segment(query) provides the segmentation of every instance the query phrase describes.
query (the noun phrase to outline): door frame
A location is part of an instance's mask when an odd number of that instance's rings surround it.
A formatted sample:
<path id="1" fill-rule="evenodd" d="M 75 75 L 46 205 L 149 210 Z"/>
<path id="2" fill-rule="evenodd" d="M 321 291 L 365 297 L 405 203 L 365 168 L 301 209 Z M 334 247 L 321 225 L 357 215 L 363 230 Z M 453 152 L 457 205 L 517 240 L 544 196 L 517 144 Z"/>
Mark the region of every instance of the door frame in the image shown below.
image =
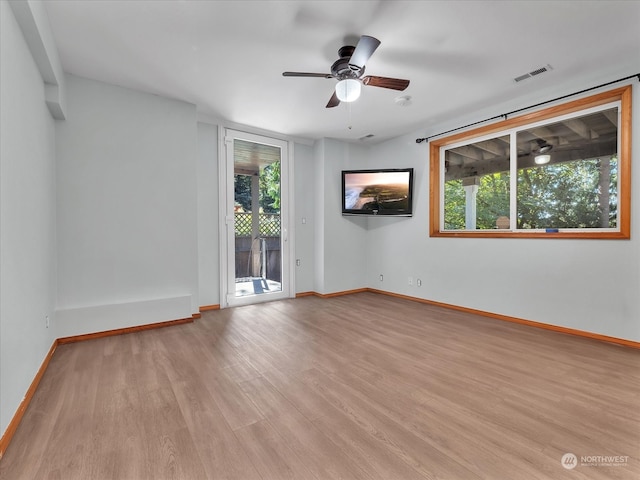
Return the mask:
<path id="1" fill-rule="evenodd" d="M 219 226 L 220 308 L 225 308 L 295 297 L 295 268 L 294 203 L 293 166 L 294 145 L 292 141 L 265 134 L 257 134 L 219 125 L 218 130 Z M 235 273 L 235 258 L 229 254 L 235 255 L 234 204 L 234 177 L 233 152 L 228 156 L 227 147 L 232 144 L 233 138 L 238 138 L 256 143 L 280 146 L 282 150 L 280 179 L 281 183 L 281 240 L 282 268 L 281 291 L 273 293 L 235 297 L 235 279 L 231 283 L 231 267 Z"/>

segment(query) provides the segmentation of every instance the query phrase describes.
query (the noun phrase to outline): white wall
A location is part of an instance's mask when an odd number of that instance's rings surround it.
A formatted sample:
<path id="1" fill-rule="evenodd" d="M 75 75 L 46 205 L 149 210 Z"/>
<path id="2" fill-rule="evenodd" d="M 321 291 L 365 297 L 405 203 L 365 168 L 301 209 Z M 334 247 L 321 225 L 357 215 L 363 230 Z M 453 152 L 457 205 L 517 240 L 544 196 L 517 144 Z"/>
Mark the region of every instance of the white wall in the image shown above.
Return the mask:
<path id="1" fill-rule="evenodd" d="M 69 75 L 67 79 L 67 120 L 56 125 L 58 240 L 58 308 L 56 334 L 60 337 L 188 317 L 198 311 L 198 242 L 197 214 L 198 132 L 195 106 L 182 102 Z M 140 304 L 147 306 L 148 315 L 140 317 Z"/>
<path id="2" fill-rule="evenodd" d="M 199 278 L 199 292 L 200 306 L 220 305 L 219 241 L 219 225 L 218 150 L 218 126 L 206 123 L 198 123 L 198 256 Z"/>
<path id="3" fill-rule="evenodd" d="M 314 259 L 315 253 L 315 239 L 316 235 L 315 224 L 315 209 L 317 196 L 315 187 L 314 170 L 314 151 L 312 146 L 295 143 L 294 148 L 294 181 L 295 241 L 295 258 L 300 260 L 300 265 L 295 268 L 295 275 L 296 293 L 314 291 L 315 263 Z"/>
<path id="4" fill-rule="evenodd" d="M 324 283 L 325 249 L 325 244 L 323 232 L 325 231 L 325 217 L 324 213 L 325 191 L 324 165 L 325 151 L 325 144 L 326 140 L 321 140 L 314 143 L 313 150 L 313 160 L 314 196 L 315 202 L 313 206 L 314 216 L 313 228 L 316 233 L 315 237 L 314 248 L 313 288 L 316 293 L 321 293 L 325 291 Z"/>
<path id="5" fill-rule="evenodd" d="M 428 188 L 428 144 L 415 144 L 415 138 L 425 136 L 425 131 L 388 141 L 373 148 L 371 154 L 377 166 L 415 167 L 416 192 L 414 217 L 391 224 L 379 222 L 378 228 L 370 227 L 367 235 L 368 259 L 367 286 L 411 296 L 640 342 L 640 244 L 638 219 L 633 215 L 631 240 L 476 239 L 470 238 L 428 238 L 429 195 Z M 640 203 L 640 169 L 634 167 L 632 182 L 632 211 Z M 633 124 L 633 158 L 639 158 L 640 121 Z M 637 82 L 634 86 L 633 115 L 640 119 L 640 91 Z M 407 285 L 409 276 L 424 281 L 421 287 Z M 426 132 L 434 134 L 455 126 L 443 125 Z M 574 85 L 575 92 L 591 85 Z M 380 273 L 385 275 L 383 285 L 377 280 Z M 487 118 L 479 113 L 474 120 Z"/>
<path id="6" fill-rule="evenodd" d="M 2 0 L 0 7 L 0 252 L 0 435 L 4 432 L 12 419 L 54 340 L 52 330 L 45 327 L 45 315 L 54 323 L 56 238 L 55 225 L 55 155 L 54 122 L 45 103 L 43 81 L 8 3 Z"/>
<path id="7" fill-rule="evenodd" d="M 317 293 L 327 294 L 361 288 L 367 285 L 367 256 L 367 231 L 369 219 L 359 217 L 341 216 L 341 170 L 365 168 L 369 165 L 369 151 L 368 147 L 323 138 L 314 145 L 314 173 L 316 177 L 315 214 L 316 248 L 315 279 L 314 286 Z"/>

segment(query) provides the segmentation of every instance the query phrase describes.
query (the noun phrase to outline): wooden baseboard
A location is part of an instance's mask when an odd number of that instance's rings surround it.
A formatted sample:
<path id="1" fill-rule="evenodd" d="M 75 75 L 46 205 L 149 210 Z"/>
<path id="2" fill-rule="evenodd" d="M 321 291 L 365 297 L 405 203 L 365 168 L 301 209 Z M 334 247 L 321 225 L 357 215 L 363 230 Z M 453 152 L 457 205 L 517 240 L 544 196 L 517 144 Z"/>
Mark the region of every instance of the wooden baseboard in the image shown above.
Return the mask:
<path id="1" fill-rule="evenodd" d="M 441 307 L 454 310 L 478 315 L 490 318 L 529 326 L 582 337 L 620 345 L 637 349 L 640 349 L 640 342 L 595 333 L 586 331 L 539 322 L 486 311 L 430 300 L 386 291 L 372 288 L 362 288 L 327 294 L 321 294 L 313 291 L 300 293 L 296 294 L 296 298 L 311 296 L 316 296 L 322 298 L 329 298 L 356 293 L 368 292 L 385 295 L 417 302 Z"/>
<path id="2" fill-rule="evenodd" d="M 640 349 L 640 342 L 614 337 L 581 330 L 533 321 L 485 311 L 419 298 L 376 289 L 368 288 L 369 292 L 386 295 L 436 306 L 463 312 L 470 313 L 498 320 L 521 324 L 529 326 L 553 331 L 597 340 L 633 348 Z"/>
<path id="3" fill-rule="evenodd" d="M 31 384 L 17 410 L 4 433 L 0 439 L 0 459 L 2 458 L 8 447 L 32 399 L 41 380 L 58 345 L 57 339 L 52 345 L 35 376 Z"/>
<path id="4" fill-rule="evenodd" d="M 179 319 L 175 320 L 142 325 L 93 333 L 74 336 L 60 338 L 57 340 L 58 344 L 65 344 L 119 335 L 172 326 L 190 323 L 193 323 L 195 317 L 188 317 L 190 318 Z"/>
<path id="5" fill-rule="evenodd" d="M 309 296 L 316 296 L 320 298 L 331 298 L 358 293 L 367 292 L 372 290 L 368 288 L 360 288 L 356 289 L 325 294 L 314 292 L 304 292 L 300 294 L 296 294 L 296 298 L 300 297 Z"/>
<path id="6" fill-rule="evenodd" d="M 318 296 L 318 294 L 312 291 L 307 291 L 309 292 L 304 292 L 296 293 L 295 298 L 301 298 L 311 296 Z"/>
<path id="7" fill-rule="evenodd" d="M 199 306 L 199 310 L 201 313 L 203 312 L 215 310 L 219 310 L 220 309 L 220 305 L 219 304 L 216 304 L 212 305 Z"/>

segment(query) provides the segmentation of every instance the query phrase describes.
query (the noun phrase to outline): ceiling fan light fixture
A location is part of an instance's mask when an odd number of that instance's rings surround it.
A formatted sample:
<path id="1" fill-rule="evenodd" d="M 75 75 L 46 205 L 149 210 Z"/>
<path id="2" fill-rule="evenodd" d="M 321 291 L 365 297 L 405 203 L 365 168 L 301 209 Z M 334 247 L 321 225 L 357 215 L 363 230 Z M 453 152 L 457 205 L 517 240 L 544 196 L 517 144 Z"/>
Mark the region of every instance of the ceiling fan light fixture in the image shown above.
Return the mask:
<path id="1" fill-rule="evenodd" d="M 539 154 L 534 157 L 534 162 L 539 165 L 541 165 L 546 164 L 550 162 L 551 156 L 548 154 Z"/>
<path id="2" fill-rule="evenodd" d="M 352 102 L 356 100 L 360 97 L 361 91 L 362 86 L 360 81 L 356 79 L 349 78 L 338 81 L 335 89 L 336 95 L 341 102 Z"/>
<path id="3" fill-rule="evenodd" d="M 549 153 L 554 147 L 542 139 L 537 139 L 538 149 L 538 153 L 535 155 L 534 160 L 535 164 L 542 165 L 546 164 L 550 162 L 551 157 Z"/>

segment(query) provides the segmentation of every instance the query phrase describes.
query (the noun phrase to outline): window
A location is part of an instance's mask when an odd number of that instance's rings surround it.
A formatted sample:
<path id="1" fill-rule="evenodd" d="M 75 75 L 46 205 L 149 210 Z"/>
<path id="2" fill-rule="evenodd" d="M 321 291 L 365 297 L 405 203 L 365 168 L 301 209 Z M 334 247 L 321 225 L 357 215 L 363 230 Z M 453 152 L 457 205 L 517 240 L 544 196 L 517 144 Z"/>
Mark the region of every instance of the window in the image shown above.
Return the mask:
<path id="1" fill-rule="evenodd" d="M 445 138 L 430 141 L 430 236 L 582 238 L 630 238 L 631 85 Z"/>

